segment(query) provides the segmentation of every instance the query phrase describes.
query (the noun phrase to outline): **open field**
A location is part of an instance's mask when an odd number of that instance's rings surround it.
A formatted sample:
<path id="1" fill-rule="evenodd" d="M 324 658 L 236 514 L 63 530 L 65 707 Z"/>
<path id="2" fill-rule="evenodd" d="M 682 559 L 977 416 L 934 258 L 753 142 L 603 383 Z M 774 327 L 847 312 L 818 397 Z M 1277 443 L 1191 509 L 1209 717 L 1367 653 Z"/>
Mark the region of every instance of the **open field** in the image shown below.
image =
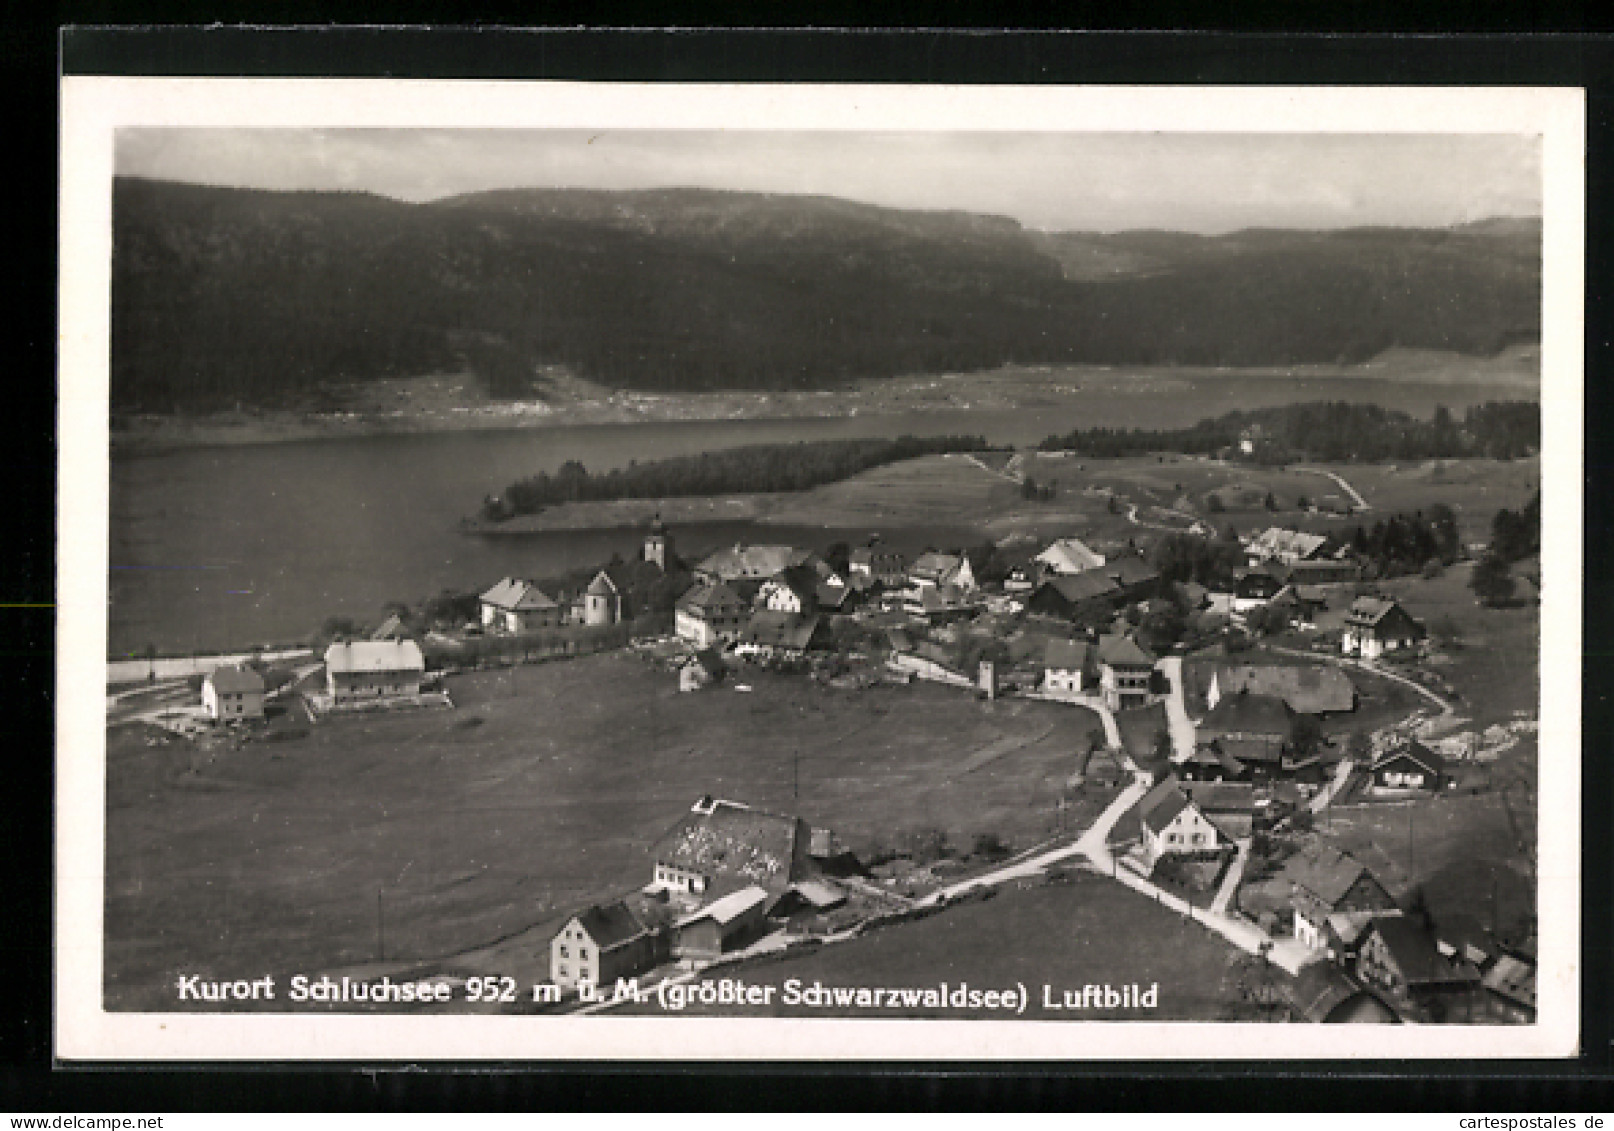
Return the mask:
<path id="1" fill-rule="evenodd" d="M 1436 460 L 1410 464 L 1308 464 L 1340 474 L 1368 499 L 1377 513 L 1414 512 L 1440 502 L 1450 506 L 1457 515 L 1463 541 L 1489 541 L 1491 520 L 1500 508 L 1519 510 L 1540 486 L 1540 457 L 1510 461 L 1482 460 Z M 1351 520 L 1371 524 L 1376 512 Z M 1328 480 L 1314 477 L 1320 485 Z"/>
<path id="2" fill-rule="evenodd" d="M 750 694 L 725 686 L 691 696 L 676 693 L 676 675 L 619 655 L 454 677 L 447 683 L 458 709 L 328 720 L 287 741 L 221 748 L 193 772 L 188 745 L 146 746 L 143 727 L 109 731 L 106 936 L 108 1004 L 117 1009 L 172 1004 L 167 986 L 179 971 L 222 977 L 320 971 L 378 959 L 409 962 L 441 958 L 521 932 L 572 907 L 646 882 L 646 850 L 703 792 L 726 796 L 830 826 L 865 854 L 907 832 L 937 827 L 965 852 L 978 832 L 994 832 L 1016 848 L 1040 842 L 1055 828 L 1057 802 L 1098 720 L 1081 708 L 1034 702 L 981 703 L 968 694 L 924 684 L 856 692 L 828 691 L 802 678 L 743 671 Z M 971 760 L 989 746 L 999 755 L 971 770 Z"/>
<path id="3" fill-rule="evenodd" d="M 1210 932 L 1121 885 L 1090 873 L 1072 870 L 1053 883 L 1003 890 L 990 900 L 970 902 L 914 922 L 894 924 L 861 937 L 805 953 L 713 971 L 708 977 L 739 977 L 749 984 L 780 987 L 793 978 L 808 986 L 933 988 L 946 981 L 952 989 L 965 982 L 972 989 L 1013 989 L 1018 982 L 1029 991 L 1025 1020 L 1249 1020 L 1257 1016 L 1236 991 L 1245 956 Z M 1042 986 L 1049 985 L 1057 1002 L 1063 989 L 1106 983 L 1117 988 L 1133 983 L 1158 984 L 1158 1008 L 1105 1011 L 1056 1011 L 1042 1009 Z M 789 1007 L 781 1004 L 779 991 L 772 1007 L 694 1006 L 687 1013 L 833 1017 L 1016 1017 L 1014 1013 L 915 1008 L 879 1009 Z M 653 1004 L 632 1009 L 634 1013 L 661 1013 Z"/>
<path id="4" fill-rule="evenodd" d="M 1480 607 L 1468 585 L 1472 564 L 1463 563 L 1445 571 L 1438 579 L 1411 577 L 1380 583 L 1382 590 L 1399 598 L 1412 615 L 1424 621 L 1438 641 L 1445 626 L 1456 627 L 1460 644 L 1443 648 L 1446 661 L 1433 665 L 1462 696 L 1457 712 L 1482 726 L 1511 719 L 1520 711 L 1535 716 L 1539 709 L 1539 607 L 1529 604 L 1505 608 Z"/>

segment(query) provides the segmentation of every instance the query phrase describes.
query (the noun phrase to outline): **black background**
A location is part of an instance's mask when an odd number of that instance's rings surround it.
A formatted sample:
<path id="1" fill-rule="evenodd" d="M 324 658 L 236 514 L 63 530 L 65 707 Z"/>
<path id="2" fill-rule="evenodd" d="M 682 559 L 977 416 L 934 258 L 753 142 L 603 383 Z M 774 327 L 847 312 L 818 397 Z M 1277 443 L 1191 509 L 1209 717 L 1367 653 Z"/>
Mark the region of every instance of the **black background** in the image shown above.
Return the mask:
<path id="1" fill-rule="evenodd" d="M 1555 85 L 1587 87 L 1586 412 L 1582 1050 L 1579 1062 L 1505 1063 L 878 1065 L 419 1065 L 112 1068 L 54 1064 L 51 1047 L 51 775 L 54 617 L 51 608 L 0 608 L 0 732 L 6 736 L 0 838 L 9 869 L 0 939 L 0 1108 L 22 1114 L 215 1110 L 465 1110 L 485 1107 L 687 1109 L 888 1107 L 908 1110 L 1042 1108 L 1283 1111 L 1378 1109 L 1581 1115 L 1611 1107 L 1611 825 L 1609 681 L 1614 520 L 1610 502 L 1610 238 L 1614 38 L 1614 16 L 1578 5 L 1179 5 L 1106 8 L 1108 27 L 1202 29 L 1172 32 L 990 31 L 1004 16 L 955 4 L 906 5 L 899 17 L 912 30 L 736 32 L 694 28 L 695 15 L 672 4 L 612 10 L 613 20 L 686 31 L 513 31 L 492 29 L 490 19 L 534 21 L 539 8 L 460 16 L 452 29 L 396 26 L 444 18 L 443 6 L 291 4 L 77 4 L 0 25 L 0 62 L 15 91 L 7 118 L 9 209 L 7 428 L 1 459 L 11 508 L 0 558 L 0 604 L 49 603 L 54 597 L 56 106 L 58 73 L 776 82 L 1457 85 Z M 387 21 L 389 28 L 190 27 L 220 18 L 294 23 Z M 702 8 L 698 19 L 755 26 L 762 10 L 734 5 Z M 855 17 L 829 3 L 809 10 L 819 29 Z M 1031 12 L 1031 23 L 1069 15 L 1049 7 Z M 170 26 L 112 28 L 139 16 Z M 541 9 L 551 27 L 583 22 Z M 89 704 L 99 689 L 74 688 L 75 699 Z"/>

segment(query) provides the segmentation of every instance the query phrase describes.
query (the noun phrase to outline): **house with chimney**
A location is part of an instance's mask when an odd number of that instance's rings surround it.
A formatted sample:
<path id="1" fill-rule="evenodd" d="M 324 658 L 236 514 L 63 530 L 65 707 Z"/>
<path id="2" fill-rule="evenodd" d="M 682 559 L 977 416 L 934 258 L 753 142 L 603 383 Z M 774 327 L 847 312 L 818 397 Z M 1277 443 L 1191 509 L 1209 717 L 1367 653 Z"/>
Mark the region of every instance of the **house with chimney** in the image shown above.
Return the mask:
<path id="1" fill-rule="evenodd" d="M 534 582 L 506 576 L 479 597 L 480 621 L 484 630 L 501 633 L 519 634 L 562 624 L 566 618 L 564 607 L 545 593 Z"/>
<path id="2" fill-rule="evenodd" d="M 1371 660 L 1390 652 L 1404 650 L 1411 647 L 1424 637 L 1425 633 L 1422 625 L 1408 613 L 1400 603 L 1392 598 L 1364 596 L 1355 599 L 1346 617 L 1341 637 L 1341 649 L 1344 654 Z"/>
<path id="3" fill-rule="evenodd" d="M 676 602 L 674 612 L 675 634 L 699 649 L 713 647 L 736 639 L 744 629 L 752 614 L 751 606 L 726 582 L 696 584 Z"/>

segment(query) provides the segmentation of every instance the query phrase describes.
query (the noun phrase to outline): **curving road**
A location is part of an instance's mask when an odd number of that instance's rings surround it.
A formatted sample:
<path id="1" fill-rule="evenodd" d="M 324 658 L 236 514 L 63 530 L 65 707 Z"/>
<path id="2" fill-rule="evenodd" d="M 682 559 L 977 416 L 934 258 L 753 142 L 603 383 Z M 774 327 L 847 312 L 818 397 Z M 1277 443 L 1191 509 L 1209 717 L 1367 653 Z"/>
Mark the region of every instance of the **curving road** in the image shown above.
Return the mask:
<path id="1" fill-rule="evenodd" d="M 1321 475 L 1330 478 L 1344 491 L 1352 497 L 1357 508 L 1361 510 L 1372 510 L 1371 504 L 1346 480 L 1340 475 L 1334 472 L 1318 468 L 1304 467 L 1296 467 L 1291 470 Z"/>

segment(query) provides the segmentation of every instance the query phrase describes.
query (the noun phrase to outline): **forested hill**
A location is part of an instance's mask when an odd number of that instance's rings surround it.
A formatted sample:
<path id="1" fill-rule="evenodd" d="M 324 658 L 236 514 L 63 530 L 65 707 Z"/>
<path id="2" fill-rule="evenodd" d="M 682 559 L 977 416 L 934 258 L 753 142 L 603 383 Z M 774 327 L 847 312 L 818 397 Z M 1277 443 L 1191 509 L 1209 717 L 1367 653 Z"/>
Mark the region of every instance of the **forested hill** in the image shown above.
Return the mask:
<path id="1" fill-rule="evenodd" d="M 1108 235 L 1030 233 L 1009 219 L 952 212 L 907 212 L 835 199 L 681 189 L 618 193 L 577 190 L 509 190 L 414 205 L 364 193 L 277 193 L 120 178 L 113 189 L 112 392 L 114 411 L 165 411 L 297 404 L 329 383 L 470 367 L 499 395 L 525 395 L 535 364 L 559 364 L 610 386 L 660 391 L 826 387 L 856 378 L 1045 362 L 1247 365 L 1364 360 L 1394 345 L 1484 354 L 1539 333 L 1539 225 L 1513 222 L 1445 230 L 1256 231 L 1211 238 L 1157 231 Z"/>

